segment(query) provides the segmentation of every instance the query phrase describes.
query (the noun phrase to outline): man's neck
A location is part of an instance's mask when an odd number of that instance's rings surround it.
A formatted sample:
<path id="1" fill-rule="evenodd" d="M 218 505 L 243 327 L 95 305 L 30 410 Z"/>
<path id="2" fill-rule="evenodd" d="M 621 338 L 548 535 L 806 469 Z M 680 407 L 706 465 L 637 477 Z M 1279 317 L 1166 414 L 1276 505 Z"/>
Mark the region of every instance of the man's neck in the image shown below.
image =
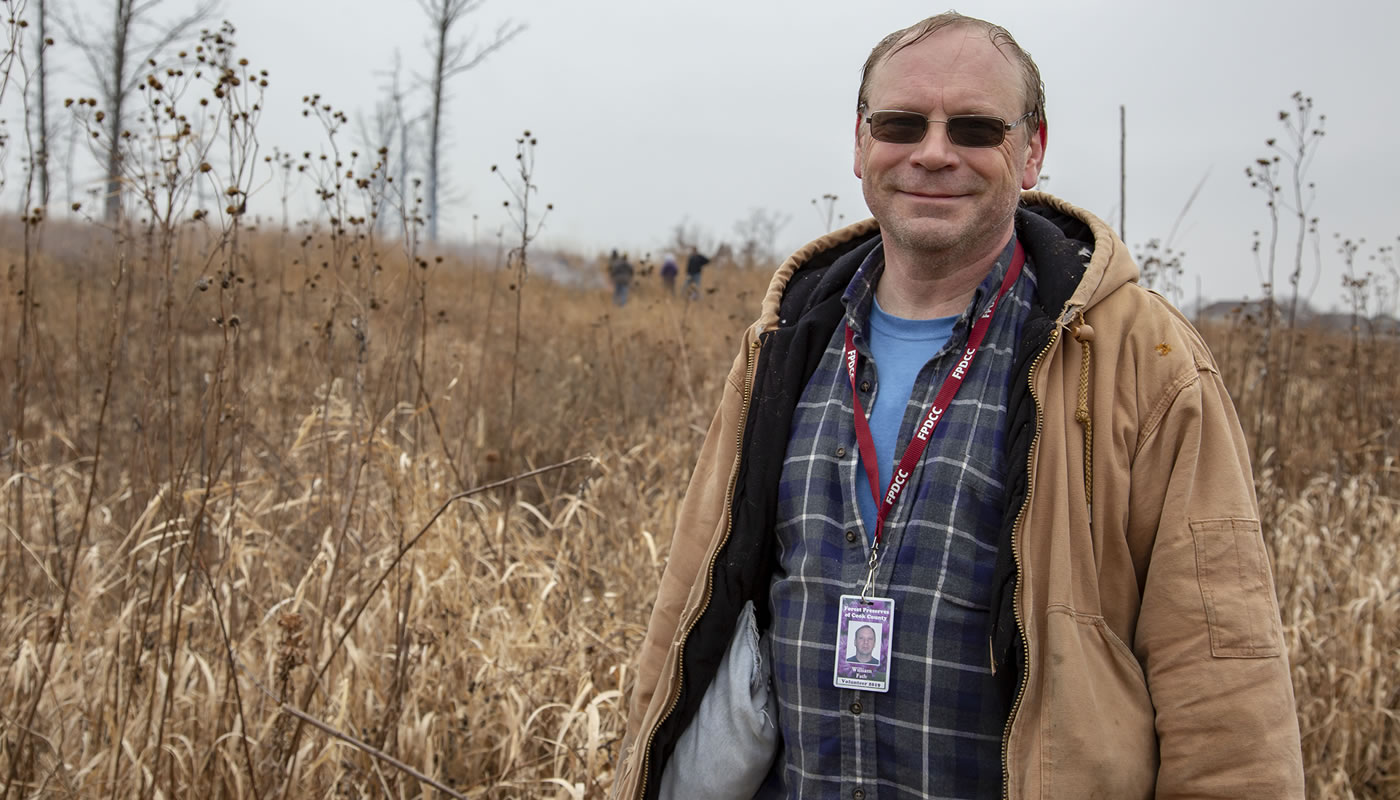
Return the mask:
<path id="1" fill-rule="evenodd" d="M 896 317 L 918 320 L 960 315 L 972 299 L 978 287 L 995 265 L 1006 244 L 1003 240 L 996 248 L 971 257 L 935 256 L 886 247 L 884 269 L 876 287 L 876 298 L 884 312 Z"/>

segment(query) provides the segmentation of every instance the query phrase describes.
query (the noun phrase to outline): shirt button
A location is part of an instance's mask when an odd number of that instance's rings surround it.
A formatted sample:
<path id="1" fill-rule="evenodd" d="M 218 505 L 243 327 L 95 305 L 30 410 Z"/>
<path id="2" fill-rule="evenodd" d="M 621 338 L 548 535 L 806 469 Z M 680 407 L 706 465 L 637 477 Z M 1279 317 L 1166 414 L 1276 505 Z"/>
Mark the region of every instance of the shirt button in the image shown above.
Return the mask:
<path id="1" fill-rule="evenodd" d="M 845 533 L 845 537 L 848 542 L 852 543 L 856 542 L 858 537 L 856 532 L 853 530 L 847 530 Z"/>
<path id="2" fill-rule="evenodd" d="M 855 789 L 852 794 L 853 800 L 864 800 L 865 796 L 865 792 L 861 789 Z"/>
<path id="3" fill-rule="evenodd" d="M 851 703 L 850 710 L 853 715 L 861 715 L 863 708 L 862 704 L 858 701 Z"/>
<path id="4" fill-rule="evenodd" d="M 838 447 L 835 452 L 838 458 L 844 457 L 846 453 L 845 447 Z"/>
<path id="5" fill-rule="evenodd" d="M 870 391 L 870 382 L 867 380 L 860 382 L 860 390 L 863 394 Z"/>

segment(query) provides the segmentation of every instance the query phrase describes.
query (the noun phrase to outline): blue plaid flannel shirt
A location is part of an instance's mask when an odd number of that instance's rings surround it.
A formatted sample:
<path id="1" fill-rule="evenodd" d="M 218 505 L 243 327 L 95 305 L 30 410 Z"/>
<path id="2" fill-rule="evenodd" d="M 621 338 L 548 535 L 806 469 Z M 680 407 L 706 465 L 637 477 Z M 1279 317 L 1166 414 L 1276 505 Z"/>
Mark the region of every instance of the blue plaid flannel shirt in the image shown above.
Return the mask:
<path id="1" fill-rule="evenodd" d="M 842 363 L 844 329 L 838 326 L 796 409 L 781 478 L 776 532 L 779 564 L 771 585 L 772 626 L 769 633 L 783 750 L 758 797 L 999 799 L 1002 792 L 1001 743 L 1007 711 L 990 674 L 988 637 L 990 591 L 1003 503 L 1005 419 L 1014 348 L 1036 287 L 1030 261 L 999 307 L 969 373 L 887 522 L 872 594 L 896 599 L 889 693 L 834 688 L 833 674 L 840 594 L 859 594 L 867 573 L 869 543 L 854 494 L 870 488 L 858 460 L 851 386 Z M 898 460 L 947 374 L 961 358 L 972 324 L 993 300 L 1012 258 L 1014 241 L 1007 246 L 956 325 L 948 343 L 923 367 L 909 400 L 893 459 Z M 862 359 L 857 381 L 865 408 L 872 408 L 878 388 L 875 367 L 862 333 L 885 261 L 879 246 L 858 269 L 843 298 Z"/>

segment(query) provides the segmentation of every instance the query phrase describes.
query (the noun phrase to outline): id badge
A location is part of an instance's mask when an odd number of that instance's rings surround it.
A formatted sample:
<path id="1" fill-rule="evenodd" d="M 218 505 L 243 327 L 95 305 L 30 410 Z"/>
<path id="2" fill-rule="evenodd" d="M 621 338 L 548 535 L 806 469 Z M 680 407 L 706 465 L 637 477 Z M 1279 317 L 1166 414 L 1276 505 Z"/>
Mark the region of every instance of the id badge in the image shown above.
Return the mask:
<path id="1" fill-rule="evenodd" d="M 889 688 L 889 671 L 895 604 L 893 599 L 876 597 L 862 599 L 860 595 L 841 595 L 839 603 L 838 636 L 835 649 L 834 683 L 835 687 L 880 692 L 887 692 Z"/>

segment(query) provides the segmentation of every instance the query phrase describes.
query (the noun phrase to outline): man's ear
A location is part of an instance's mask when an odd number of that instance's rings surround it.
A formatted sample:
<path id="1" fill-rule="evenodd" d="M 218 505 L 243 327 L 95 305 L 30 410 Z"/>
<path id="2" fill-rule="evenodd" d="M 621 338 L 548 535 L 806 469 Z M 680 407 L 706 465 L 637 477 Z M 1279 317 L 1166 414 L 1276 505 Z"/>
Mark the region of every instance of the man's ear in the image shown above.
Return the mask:
<path id="1" fill-rule="evenodd" d="M 855 175 L 858 179 L 863 179 L 862 127 L 864 123 L 863 118 L 858 110 L 856 117 L 855 129 L 854 130 L 853 167 Z"/>
<path id="2" fill-rule="evenodd" d="M 1022 182 L 1022 189 L 1027 190 L 1031 189 L 1038 183 L 1040 172 L 1043 166 L 1048 138 L 1048 126 L 1042 121 L 1037 130 L 1030 138 Z"/>

